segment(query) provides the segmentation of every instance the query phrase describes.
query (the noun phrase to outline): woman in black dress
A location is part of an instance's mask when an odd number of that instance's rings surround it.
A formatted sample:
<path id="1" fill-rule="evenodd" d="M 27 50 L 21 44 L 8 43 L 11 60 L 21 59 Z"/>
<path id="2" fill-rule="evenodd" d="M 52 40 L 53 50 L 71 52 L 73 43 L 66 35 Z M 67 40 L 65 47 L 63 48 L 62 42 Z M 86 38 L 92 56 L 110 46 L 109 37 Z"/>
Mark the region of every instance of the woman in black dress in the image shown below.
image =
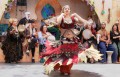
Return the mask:
<path id="1" fill-rule="evenodd" d="M 14 19 L 10 19 L 10 25 L 7 30 L 7 35 L 5 39 L 2 44 L 3 44 L 2 47 L 3 52 L 5 56 L 5 61 L 6 63 L 10 63 L 15 62 L 16 63 L 21 60 L 23 55 L 22 48 L 22 42 L 21 38 L 24 36 L 19 34 L 21 33 L 18 32 L 17 23 L 18 25 L 17 19 L 12 18 Z"/>

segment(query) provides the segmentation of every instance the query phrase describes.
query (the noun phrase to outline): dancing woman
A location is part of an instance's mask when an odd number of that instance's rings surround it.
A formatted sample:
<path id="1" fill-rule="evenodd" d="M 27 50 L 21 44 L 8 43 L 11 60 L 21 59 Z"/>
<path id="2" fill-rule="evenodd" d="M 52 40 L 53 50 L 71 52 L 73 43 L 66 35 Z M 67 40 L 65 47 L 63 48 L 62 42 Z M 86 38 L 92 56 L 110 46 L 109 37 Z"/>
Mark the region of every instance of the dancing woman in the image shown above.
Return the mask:
<path id="1" fill-rule="evenodd" d="M 6 63 L 10 63 L 15 62 L 16 63 L 21 60 L 23 55 L 22 48 L 22 39 L 20 39 L 24 36 L 22 35 L 20 35 L 18 31 L 17 24 L 17 19 L 13 19 L 15 18 L 11 19 L 10 20 L 10 25 L 7 30 L 7 34 L 6 38 L 3 42 L 2 45 L 3 43 L 2 48 L 3 52 L 5 56 L 5 61 Z"/>
<path id="2" fill-rule="evenodd" d="M 88 24 L 88 23 L 85 19 L 81 18 L 78 14 L 74 13 L 75 14 L 70 14 L 70 10 L 71 12 L 69 5 L 65 5 L 62 9 L 62 13 L 57 17 L 57 23 L 60 24 L 61 30 L 61 34 L 60 43 L 57 44 L 60 44 L 55 47 L 50 46 L 49 47 L 47 42 L 46 48 L 47 46 L 46 53 L 45 51 L 42 55 L 42 57 L 46 57 L 48 58 L 45 63 L 45 68 L 46 74 L 48 74 L 52 71 L 50 70 L 58 70 L 60 69 L 61 74 L 68 74 L 69 76 L 71 68 L 74 63 L 78 63 L 79 62 L 79 58 L 80 58 L 82 62 L 81 55 L 84 54 L 82 51 L 84 51 L 84 49 L 81 45 L 79 41 L 79 38 L 75 35 L 73 31 L 75 23 L 80 21 L 84 23 L 84 24 Z M 95 60 L 101 59 L 100 58 L 100 57 L 99 53 L 94 53 L 94 55 L 87 50 L 85 53 L 86 55 L 91 58 L 92 57 L 96 58 Z M 89 55 L 86 53 L 89 52 Z M 94 50 L 93 52 L 95 52 Z"/>

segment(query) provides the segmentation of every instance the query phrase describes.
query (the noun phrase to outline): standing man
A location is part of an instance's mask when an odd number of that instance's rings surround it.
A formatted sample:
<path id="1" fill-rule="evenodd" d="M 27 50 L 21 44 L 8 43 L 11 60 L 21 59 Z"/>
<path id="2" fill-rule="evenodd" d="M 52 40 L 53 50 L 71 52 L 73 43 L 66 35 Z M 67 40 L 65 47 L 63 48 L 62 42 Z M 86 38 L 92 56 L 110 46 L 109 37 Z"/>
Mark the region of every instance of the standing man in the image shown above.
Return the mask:
<path id="1" fill-rule="evenodd" d="M 31 20 L 30 13 L 31 12 L 25 12 L 25 17 L 23 18 L 19 21 L 18 26 L 21 25 L 25 25 L 27 28 L 27 24 L 30 23 L 30 18 Z"/>
<path id="2" fill-rule="evenodd" d="M 23 42 L 24 46 L 23 50 L 24 49 L 25 52 L 26 50 L 26 53 L 29 57 L 29 48 L 30 42 L 30 38 L 31 24 L 32 21 L 31 20 L 30 12 L 25 12 L 25 17 L 20 20 L 18 24 L 18 27 L 24 25 L 25 29 L 24 34 L 24 44 Z"/>
<path id="3" fill-rule="evenodd" d="M 32 61 L 31 59 L 32 63 L 35 63 L 35 57 L 34 59 L 35 55 L 35 49 L 37 42 L 37 30 L 36 26 L 35 28 L 36 24 L 34 19 L 32 19 L 31 21 L 31 25 L 30 28 L 31 26 L 30 31 L 30 36 L 29 41 L 30 39 L 29 44 L 27 53 L 28 55 L 30 50 L 32 53 Z"/>

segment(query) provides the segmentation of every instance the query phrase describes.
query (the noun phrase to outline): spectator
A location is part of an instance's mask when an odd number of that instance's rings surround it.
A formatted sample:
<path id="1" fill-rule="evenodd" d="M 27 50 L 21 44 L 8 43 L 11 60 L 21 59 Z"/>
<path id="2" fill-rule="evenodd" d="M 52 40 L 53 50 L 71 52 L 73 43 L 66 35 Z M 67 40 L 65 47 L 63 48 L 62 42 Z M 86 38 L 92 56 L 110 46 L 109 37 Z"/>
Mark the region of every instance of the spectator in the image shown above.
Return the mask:
<path id="1" fill-rule="evenodd" d="M 45 52 L 45 47 L 46 49 L 45 45 L 47 38 L 49 35 L 49 33 L 47 31 L 47 26 L 46 25 L 42 25 L 39 32 L 38 33 L 39 46 L 39 53 L 41 56 L 41 52 Z M 40 61 L 42 64 L 44 62 L 44 58 L 41 58 Z"/>
<path id="2" fill-rule="evenodd" d="M 120 34 L 118 28 L 118 24 L 114 24 L 110 33 L 111 38 L 113 46 L 115 47 L 116 52 L 118 55 L 118 62 L 119 60 L 120 54 L 119 51 L 120 53 L 119 48 L 119 43 L 120 39 L 119 41 L 120 37 Z"/>
<path id="3" fill-rule="evenodd" d="M 11 18 L 10 21 L 10 25 L 7 30 L 7 34 L 6 38 L 3 42 L 2 45 L 2 49 L 5 56 L 5 62 L 8 63 L 13 63 L 13 62 L 17 63 L 19 63 L 17 62 L 21 60 L 23 56 L 22 43 L 22 36 L 24 35 L 21 35 L 17 27 L 18 22 L 17 19 L 13 18 Z"/>
<path id="4" fill-rule="evenodd" d="M 117 61 L 117 52 L 116 54 L 115 49 L 113 45 L 111 44 L 110 39 L 110 35 L 106 29 L 105 30 L 106 24 L 107 23 L 103 22 L 102 21 L 101 28 L 98 32 L 98 34 L 100 34 L 101 35 L 99 45 L 99 49 L 101 54 L 103 54 L 102 58 L 104 58 L 100 61 L 103 63 L 106 63 L 107 61 L 107 57 L 106 54 L 107 56 L 106 51 L 113 51 L 112 58 L 112 63 L 116 63 Z"/>

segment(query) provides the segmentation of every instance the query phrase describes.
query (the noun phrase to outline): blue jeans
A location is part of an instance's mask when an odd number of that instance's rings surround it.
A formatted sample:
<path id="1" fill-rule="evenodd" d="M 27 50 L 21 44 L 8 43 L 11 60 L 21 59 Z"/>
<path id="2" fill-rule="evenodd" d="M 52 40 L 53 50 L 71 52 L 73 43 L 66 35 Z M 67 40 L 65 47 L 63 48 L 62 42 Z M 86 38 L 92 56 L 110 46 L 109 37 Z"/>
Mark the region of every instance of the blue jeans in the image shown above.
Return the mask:
<path id="1" fill-rule="evenodd" d="M 116 54 L 115 49 L 113 45 L 111 44 L 110 43 L 107 47 L 105 43 L 106 42 L 100 42 L 99 45 L 99 49 L 101 54 L 103 54 L 102 58 L 104 58 L 99 62 L 105 63 L 103 62 L 107 62 L 107 56 L 106 51 L 113 51 L 112 57 L 112 61 L 113 63 L 117 62 L 117 52 Z"/>

